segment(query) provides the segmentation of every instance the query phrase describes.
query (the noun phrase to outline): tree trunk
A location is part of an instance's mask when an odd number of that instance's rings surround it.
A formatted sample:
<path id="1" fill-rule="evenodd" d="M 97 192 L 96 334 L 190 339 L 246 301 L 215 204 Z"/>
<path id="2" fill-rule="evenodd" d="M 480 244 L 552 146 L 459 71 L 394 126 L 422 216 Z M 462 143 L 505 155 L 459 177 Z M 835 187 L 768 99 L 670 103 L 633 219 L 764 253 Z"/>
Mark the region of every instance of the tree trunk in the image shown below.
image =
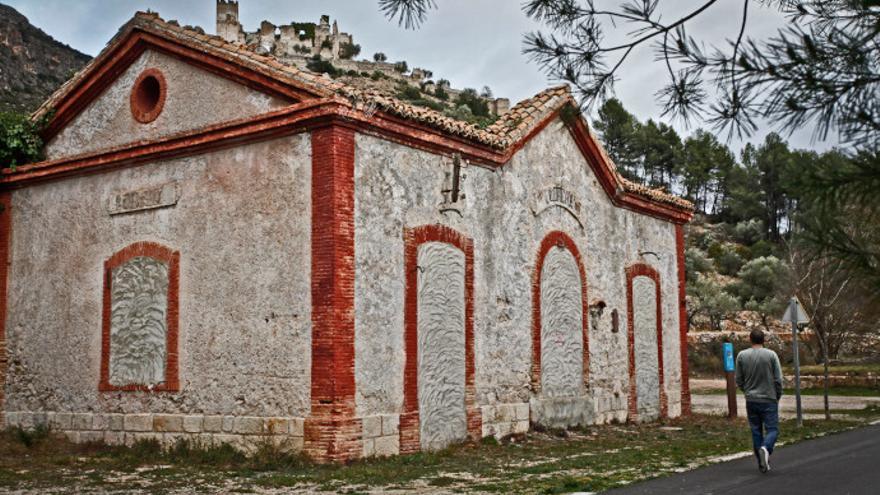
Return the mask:
<path id="1" fill-rule="evenodd" d="M 827 344 L 824 336 L 819 336 L 822 349 L 824 372 L 824 403 L 825 419 L 830 421 L 831 417 L 829 403 L 829 362 Z"/>

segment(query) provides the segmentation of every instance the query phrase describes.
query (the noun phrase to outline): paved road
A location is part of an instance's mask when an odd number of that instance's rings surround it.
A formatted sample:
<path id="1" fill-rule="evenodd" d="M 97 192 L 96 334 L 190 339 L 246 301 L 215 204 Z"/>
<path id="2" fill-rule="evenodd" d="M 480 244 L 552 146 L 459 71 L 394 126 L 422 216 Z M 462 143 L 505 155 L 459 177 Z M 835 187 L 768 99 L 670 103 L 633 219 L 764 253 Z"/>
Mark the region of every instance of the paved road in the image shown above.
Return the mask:
<path id="1" fill-rule="evenodd" d="M 851 495 L 874 495 L 880 492 L 880 424 L 789 446 L 778 448 L 771 459 L 771 471 L 765 475 L 758 471 L 756 461 L 751 457 L 705 467 L 689 472 L 649 481 L 607 492 L 607 494 L 624 495 L 647 494 L 655 495 L 678 494 L 754 494 L 791 495 L 818 494 Z"/>

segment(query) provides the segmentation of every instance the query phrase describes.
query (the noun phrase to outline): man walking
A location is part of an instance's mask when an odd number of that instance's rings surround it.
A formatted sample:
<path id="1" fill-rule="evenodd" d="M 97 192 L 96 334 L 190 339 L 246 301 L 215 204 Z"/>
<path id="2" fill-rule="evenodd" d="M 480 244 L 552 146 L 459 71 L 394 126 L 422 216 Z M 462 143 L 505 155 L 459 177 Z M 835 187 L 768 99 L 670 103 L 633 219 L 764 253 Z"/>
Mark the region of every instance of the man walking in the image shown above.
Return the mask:
<path id="1" fill-rule="evenodd" d="M 782 395 L 783 386 L 781 364 L 775 352 L 764 348 L 764 332 L 758 328 L 749 333 L 752 347 L 739 353 L 736 360 L 736 384 L 744 393 L 749 424 L 752 432 L 753 446 L 761 472 L 765 473 L 770 470 L 769 459 L 778 436 L 778 403 Z"/>

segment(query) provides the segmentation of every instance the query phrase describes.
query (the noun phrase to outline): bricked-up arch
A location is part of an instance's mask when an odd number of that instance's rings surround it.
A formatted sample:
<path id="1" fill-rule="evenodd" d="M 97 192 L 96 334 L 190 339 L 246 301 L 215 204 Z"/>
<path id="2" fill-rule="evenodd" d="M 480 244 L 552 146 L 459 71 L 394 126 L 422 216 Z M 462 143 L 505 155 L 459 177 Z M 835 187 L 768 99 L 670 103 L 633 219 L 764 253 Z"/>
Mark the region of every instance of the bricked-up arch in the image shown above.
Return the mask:
<path id="1" fill-rule="evenodd" d="M 99 391 L 134 391 L 167 392 L 179 391 L 178 333 L 179 315 L 179 253 L 159 244 L 151 242 L 138 242 L 128 246 L 115 254 L 104 263 L 104 271 L 102 337 L 102 346 Z M 138 383 L 132 383 L 123 385 L 111 383 L 110 371 L 111 357 L 111 331 L 113 279 L 113 270 L 135 259 L 136 258 L 146 258 L 158 261 L 167 265 L 167 292 L 165 350 L 165 359 L 164 382 L 150 386 Z"/>
<path id="2" fill-rule="evenodd" d="M 583 362 L 583 385 L 587 388 L 589 381 L 589 346 L 587 281 L 582 256 L 573 239 L 565 233 L 560 231 L 552 231 L 545 236 L 538 250 L 537 260 L 532 282 L 532 359 L 531 376 L 532 386 L 535 394 L 540 394 L 541 390 L 542 346 L 541 284 L 545 258 L 553 247 L 557 247 L 565 249 L 574 257 L 579 271 L 581 287 Z"/>
<path id="3" fill-rule="evenodd" d="M 479 409 L 476 404 L 474 376 L 475 372 L 474 355 L 474 296 L 473 292 L 474 276 L 474 252 L 472 240 L 448 227 L 440 225 L 429 225 L 404 229 L 405 252 L 405 278 L 404 333 L 405 363 L 404 368 L 404 401 L 399 430 L 401 454 L 417 452 L 420 448 L 419 387 L 418 380 L 419 368 L 418 357 L 419 353 L 418 334 L 418 258 L 420 246 L 426 243 L 445 243 L 455 247 L 464 254 L 465 262 L 464 298 L 465 306 L 464 336 L 465 352 L 465 405 L 468 435 L 473 439 L 478 439 L 481 434 L 481 418 Z"/>
<path id="4" fill-rule="evenodd" d="M 626 268 L 627 313 L 628 329 L 628 361 L 630 388 L 628 406 L 628 413 L 630 421 L 634 422 L 638 420 L 638 405 L 636 373 L 635 325 L 633 291 L 634 280 L 638 277 L 646 277 L 652 280 L 655 286 L 657 353 L 660 412 L 660 418 L 667 417 L 667 399 L 664 382 L 663 333 L 662 306 L 662 294 L 659 273 L 650 266 L 642 263 L 638 263 Z"/>

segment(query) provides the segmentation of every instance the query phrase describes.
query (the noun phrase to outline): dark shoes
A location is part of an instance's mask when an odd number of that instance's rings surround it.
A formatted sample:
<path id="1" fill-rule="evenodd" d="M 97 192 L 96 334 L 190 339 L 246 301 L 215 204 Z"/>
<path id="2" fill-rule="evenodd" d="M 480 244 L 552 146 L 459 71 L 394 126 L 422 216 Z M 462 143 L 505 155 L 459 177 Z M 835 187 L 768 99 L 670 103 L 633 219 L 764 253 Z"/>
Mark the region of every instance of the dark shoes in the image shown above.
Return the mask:
<path id="1" fill-rule="evenodd" d="M 769 463 L 769 459 L 770 455 L 766 447 L 762 446 L 758 452 L 758 456 L 759 468 L 762 473 L 767 473 L 770 469 Z"/>

